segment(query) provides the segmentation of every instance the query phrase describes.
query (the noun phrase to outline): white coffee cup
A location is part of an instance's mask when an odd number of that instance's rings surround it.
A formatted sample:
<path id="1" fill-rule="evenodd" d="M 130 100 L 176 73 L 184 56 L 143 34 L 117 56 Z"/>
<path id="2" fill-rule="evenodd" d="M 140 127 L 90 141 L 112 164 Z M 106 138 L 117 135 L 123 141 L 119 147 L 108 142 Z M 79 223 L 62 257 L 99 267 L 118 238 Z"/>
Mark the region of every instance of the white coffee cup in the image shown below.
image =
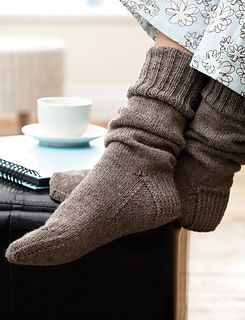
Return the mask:
<path id="1" fill-rule="evenodd" d="M 37 117 L 40 124 L 44 131 L 47 136 L 56 137 L 78 137 L 82 135 L 86 130 L 90 121 L 91 111 L 93 100 L 77 97 L 44 97 L 37 100 Z"/>

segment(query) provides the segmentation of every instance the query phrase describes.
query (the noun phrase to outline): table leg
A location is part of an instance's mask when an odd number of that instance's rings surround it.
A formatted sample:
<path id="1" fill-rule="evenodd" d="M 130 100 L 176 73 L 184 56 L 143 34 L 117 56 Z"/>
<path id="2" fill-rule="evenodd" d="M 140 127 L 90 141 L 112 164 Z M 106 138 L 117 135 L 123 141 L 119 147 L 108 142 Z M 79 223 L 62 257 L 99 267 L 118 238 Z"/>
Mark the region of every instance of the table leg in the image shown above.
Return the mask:
<path id="1" fill-rule="evenodd" d="M 25 125 L 30 123 L 30 116 L 31 118 L 30 112 L 26 111 L 21 111 L 17 113 L 17 128 L 19 135 L 21 132 L 21 128 Z"/>
<path id="2" fill-rule="evenodd" d="M 189 244 L 190 232 L 182 228 L 176 229 L 175 238 L 175 251 L 174 249 L 175 255 L 174 271 L 175 279 L 175 315 L 174 320 L 187 320 L 187 313 L 188 291 L 188 273 L 189 251 Z"/>

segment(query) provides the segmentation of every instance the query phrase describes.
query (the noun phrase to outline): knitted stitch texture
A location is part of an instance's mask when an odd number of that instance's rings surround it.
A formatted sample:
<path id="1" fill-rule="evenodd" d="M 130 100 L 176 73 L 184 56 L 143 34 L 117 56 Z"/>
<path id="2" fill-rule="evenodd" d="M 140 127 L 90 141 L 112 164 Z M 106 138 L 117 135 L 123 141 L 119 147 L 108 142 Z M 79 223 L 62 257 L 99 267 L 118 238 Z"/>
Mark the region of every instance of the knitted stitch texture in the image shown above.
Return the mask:
<path id="1" fill-rule="evenodd" d="M 234 173 L 240 170 L 241 164 L 245 164 L 245 99 L 236 93 L 214 80 L 210 80 L 209 84 L 202 93 L 203 98 L 194 118 L 185 134 L 187 138 L 187 145 L 184 151 L 179 155 L 175 175 L 176 186 L 179 191 L 182 205 L 182 211 L 180 219 L 181 225 L 187 229 L 194 231 L 207 232 L 215 230 L 221 221 L 225 212 L 228 203 L 230 190 L 233 180 Z M 50 195 L 56 200 L 61 202 L 65 200 L 76 186 L 85 178 L 89 171 L 83 170 L 77 171 L 58 172 L 54 173 L 50 182 Z"/>
<path id="2" fill-rule="evenodd" d="M 199 99 L 200 88 L 203 84 L 203 76 L 189 66 L 191 56 L 172 48 L 152 48 L 147 53 L 146 60 L 138 81 L 128 89 L 128 105 L 120 109 L 118 118 L 111 121 L 105 141 L 106 149 L 101 159 L 81 183 L 72 191 L 70 195 L 58 208 L 42 227 L 25 235 L 10 245 L 6 253 L 7 259 L 12 263 L 43 266 L 63 264 L 72 261 L 109 242 L 120 237 L 154 228 L 178 218 L 181 212 L 179 195 L 173 180 L 173 173 L 176 162 L 176 157 L 185 146 L 183 134 L 186 125 L 187 119 L 193 116 L 193 109 Z"/>
<path id="3" fill-rule="evenodd" d="M 230 190 L 235 172 L 239 171 L 241 167 L 245 162 L 245 98 L 218 82 L 212 79 L 202 93 L 202 100 L 197 110 L 194 118 L 185 134 L 187 140 L 187 144 L 185 149 L 178 158 L 178 163 L 175 172 L 175 179 L 177 187 L 180 193 L 182 205 L 182 212 L 180 220 L 182 226 L 193 231 L 206 232 L 215 230 L 221 221 L 228 203 Z"/>

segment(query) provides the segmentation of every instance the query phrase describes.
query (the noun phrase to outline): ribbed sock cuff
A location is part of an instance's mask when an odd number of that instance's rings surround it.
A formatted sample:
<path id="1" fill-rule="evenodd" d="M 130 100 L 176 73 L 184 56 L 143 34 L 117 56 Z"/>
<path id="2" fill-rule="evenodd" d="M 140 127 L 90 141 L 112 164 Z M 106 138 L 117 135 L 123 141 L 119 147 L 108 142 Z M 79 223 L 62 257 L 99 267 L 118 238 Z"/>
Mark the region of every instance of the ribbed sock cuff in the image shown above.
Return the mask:
<path id="1" fill-rule="evenodd" d="M 184 198 L 182 198 L 182 202 L 186 204 L 185 207 L 185 212 L 182 213 L 182 217 L 180 219 L 181 225 L 185 228 L 193 231 L 204 232 L 209 232 L 215 230 L 220 223 L 223 217 L 228 203 L 229 197 L 229 190 L 223 191 L 218 192 L 214 190 L 207 191 L 201 190 L 196 190 L 190 195 Z"/>
<path id="2" fill-rule="evenodd" d="M 191 118 L 195 115 L 193 110 L 197 107 L 201 97 L 201 91 L 208 81 L 208 77 L 194 69 L 190 67 L 191 57 L 188 53 L 182 52 L 177 49 L 168 47 L 152 47 L 147 51 L 146 59 L 137 82 L 128 89 L 128 98 L 134 95 L 138 95 L 147 96 L 151 98 L 156 98 L 170 104 L 183 114 L 186 118 Z"/>
<path id="3" fill-rule="evenodd" d="M 204 100 L 211 106 L 215 109 L 232 118 L 237 121 L 245 121 L 245 98 L 221 83 L 211 78 L 210 80 L 205 88 L 202 93 Z"/>

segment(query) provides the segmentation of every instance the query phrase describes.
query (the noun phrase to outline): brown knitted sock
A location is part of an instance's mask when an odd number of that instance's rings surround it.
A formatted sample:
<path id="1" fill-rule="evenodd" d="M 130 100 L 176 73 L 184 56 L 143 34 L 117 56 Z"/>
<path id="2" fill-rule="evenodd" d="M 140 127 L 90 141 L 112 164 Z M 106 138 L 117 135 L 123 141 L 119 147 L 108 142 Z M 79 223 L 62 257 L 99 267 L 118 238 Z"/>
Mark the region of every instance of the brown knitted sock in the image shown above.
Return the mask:
<path id="1" fill-rule="evenodd" d="M 148 53 L 139 80 L 128 91 L 128 106 L 120 109 L 119 117 L 111 122 L 105 141 L 106 149 L 101 159 L 94 168 L 80 184 L 74 189 L 70 195 L 58 208 L 43 227 L 29 233 L 11 244 L 6 253 L 7 259 L 13 263 L 31 265 L 55 265 L 64 263 L 77 259 L 98 247 L 123 236 L 157 227 L 179 217 L 180 213 L 180 205 L 179 196 L 173 180 L 173 172 L 176 161 L 176 157 L 186 144 L 183 135 L 187 119 L 193 116 L 193 107 L 197 105 L 200 91 L 206 78 L 195 70 L 189 67 L 191 56 L 172 48 L 151 48 Z"/>
<path id="2" fill-rule="evenodd" d="M 67 198 L 75 188 L 77 186 L 84 180 L 91 170 L 68 170 L 70 171 L 59 172 L 55 172 L 52 176 L 50 180 L 50 189 L 49 191 L 50 195 L 55 201 L 62 202 Z"/>
<path id="3" fill-rule="evenodd" d="M 234 173 L 240 170 L 241 164 L 245 164 L 245 98 L 241 96 L 215 80 L 210 80 L 208 85 L 203 92 L 203 98 L 196 112 L 195 118 L 191 123 L 185 135 L 187 140 L 187 144 L 185 149 L 178 158 L 178 163 L 175 172 L 175 181 L 180 194 L 182 205 L 182 212 L 180 222 L 186 228 L 195 231 L 205 232 L 214 230 L 220 222 L 224 214 L 228 202 L 230 189 L 233 181 Z"/>
<path id="4" fill-rule="evenodd" d="M 218 82 L 211 80 L 203 93 L 203 99 L 199 107 L 195 117 L 186 133 L 187 141 L 187 148 L 179 155 L 177 166 L 175 173 L 175 181 L 180 194 L 182 205 L 182 212 L 180 220 L 183 227 L 195 231 L 205 232 L 214 230 L 220 222 L 223 216 L 228 203 L 230 188 L 232 184 L 234 173 L 240 170 L 240 165 L 245 163 L 245 98 L 240 96 Z M 53 175 L 50 186 L 50 196 L 59 201 L 64 201 L 87 174 L 88 170 L 75 171 L 58 172 Z"/>

